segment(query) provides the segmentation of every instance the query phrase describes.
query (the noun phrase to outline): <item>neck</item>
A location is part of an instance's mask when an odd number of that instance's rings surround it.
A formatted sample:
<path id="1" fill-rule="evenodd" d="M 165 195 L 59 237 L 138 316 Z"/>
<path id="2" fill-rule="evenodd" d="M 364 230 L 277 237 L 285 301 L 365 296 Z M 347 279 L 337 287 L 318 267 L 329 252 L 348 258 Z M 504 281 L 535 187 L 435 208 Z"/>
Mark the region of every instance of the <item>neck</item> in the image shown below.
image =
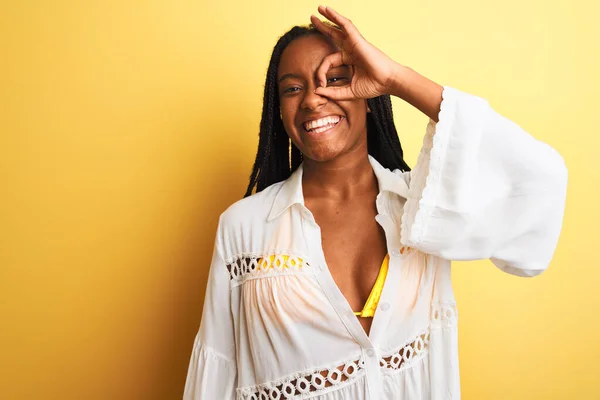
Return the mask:
<path id="1" fill-rule="evenodd" d="M 346 201 L 363 194 L 370 192 L 378 193 L 378 183 L 371 164 L 368 158 L 368 154 L 365 150 L 362 154 L 347 154 L 333 160 L 322 162 L 306 159 L 303 161 L 303 191 L 305 199 L 316 198 L 325 198 L 338 201 Z"/>

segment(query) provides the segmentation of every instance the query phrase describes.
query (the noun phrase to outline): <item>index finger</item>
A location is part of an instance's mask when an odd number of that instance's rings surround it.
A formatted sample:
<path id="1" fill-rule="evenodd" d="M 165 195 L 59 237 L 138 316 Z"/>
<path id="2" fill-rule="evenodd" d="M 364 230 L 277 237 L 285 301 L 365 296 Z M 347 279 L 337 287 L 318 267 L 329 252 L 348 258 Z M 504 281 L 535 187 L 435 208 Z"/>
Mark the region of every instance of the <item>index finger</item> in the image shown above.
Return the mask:
<path id="1" fill-rule="evenodd" d="M 332 22 L 340 26 L 344 31 L 350 35 L 360 35 L 358 30 L 351 21 L 351 20 L 343 16 L 330 7 L 324 6 L 318 6 L 318 12 Z"/>
<path id="2" fill-rule="evenodd" d="M 325 87 L 327 88 L 319 87 L 314 92 L 320 96 L 328 98 L 332 100 L 352 100 L 357 98 L 352 91 L 351 86 L 345 86 L 341 87 Z"/>
<path id="3" fill-rule="evenodd" d="M 319 83 L 321 87 L 327 87 L 327 80 L 326 76 L 327 72 L 331 69 L 339 66 L 344 65 L 343 56 L 342 52 L 336 52 L 325 57 L 318 68 L 316 73 Z"/>
<path id="4" fill-rule="evenodd" d="M 311 15 L 311 22 L 316 29 L 320 32 L 329 37 L 338 45 L 340 45 L 344 38 L 344 35 L 341 30 L 336 27 L 323 23 L 320 19 L 313 15 Z"/>

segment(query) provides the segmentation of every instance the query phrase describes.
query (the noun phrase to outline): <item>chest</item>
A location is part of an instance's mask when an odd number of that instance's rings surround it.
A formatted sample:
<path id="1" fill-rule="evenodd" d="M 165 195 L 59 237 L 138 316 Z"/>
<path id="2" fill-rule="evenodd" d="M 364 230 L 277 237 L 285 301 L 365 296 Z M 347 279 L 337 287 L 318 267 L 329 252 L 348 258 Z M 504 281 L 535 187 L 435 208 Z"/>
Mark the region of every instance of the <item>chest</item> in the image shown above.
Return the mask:
<path id="1" fill-rule="evenodd" d="M 365 304 L 377 279 L 384 258 L 387 252 L 385 232 L 376 220 L 377 211 L 374 200 L 363 199 L 362 201 L 344 204 L 315 206 L 312 211 L 316 221 L 321 230 L 321 242 L 328 268 L 336 284 L 354 311 L 361 311 Z M 359 318 L 364 328 L 368 331 L 372 318 Z"/>

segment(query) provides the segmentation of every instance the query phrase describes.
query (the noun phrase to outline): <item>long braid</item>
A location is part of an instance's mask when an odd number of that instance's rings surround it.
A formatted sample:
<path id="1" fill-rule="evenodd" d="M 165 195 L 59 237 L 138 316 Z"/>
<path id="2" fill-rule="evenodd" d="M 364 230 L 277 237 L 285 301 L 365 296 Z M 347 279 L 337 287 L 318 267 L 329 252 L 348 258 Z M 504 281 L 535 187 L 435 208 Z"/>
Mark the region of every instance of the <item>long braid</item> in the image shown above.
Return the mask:
<path id="1" fill-rule="evenodd" d="M 257 193 L 275 183 L 285 180 L 296 170 L 303 160 L 303 155 L 291 141 L 286 133 L 279 113 L 280 107 L 277 78 L 277 72 L 281 56 L 286 47 L 294 40 L 304 36 L 321 33 L 311 26 L 307 27 L 296 26 L 279 38 L 275 46 L 269 63 L 264 90 L 262 115 L 260 125 L 258 150 L 250 177 L 249 184 L 244 197 L 250 196 L 255 188 Z M 399 169 L 406 171 L 410 170 L 403 158 L 403 153 L 393 119 L 391 100 L 388 95 L 366 100 L 372 112 L 367 115 L 367 128 L 368 152 L 385 167 L 392 170 Z"/>
<path id="2" fill-rule="evenodd" d="M 303 156 L 299 149 L 292 143 L 291 144 L 291 171 L 295 171 L 296 170 L 303 160 Z"/>
<path id="3" fill-rule="evenodd" d="M 367 114 L 367 136 L 369 152 L 384 167 L 392 170 L 397 169 L 404 171 L 410 171 L 410 167 L 406 163 L 403 158 L 403 151 L 396 129 L 393 118 L 391 99 L 389 95 L 384 95 L 372 99 L 368 99 L 367 102 L 371 112 Z"/>
<path id="4" fill-rule="evenodd" d="M 251 195 L 254 188 L 258 192 L 272 184 L 286 179 L 291 175 L 290 162 L 290 148 L 291 142 L 285 131 L 279 112 L 280 105 L 277 88 L 277 71 L 282 53 L 292 40 L 311 33 L 310 29 L 302 27 L 294 27 L 279 39 L 274 49 L 269 63 L 264 90 L 262 115 L 260 125 L 258 150 L 247 190 L 244 197 Z M 292 157 L 293 161 L 298 161 L 298 157 Z"/>

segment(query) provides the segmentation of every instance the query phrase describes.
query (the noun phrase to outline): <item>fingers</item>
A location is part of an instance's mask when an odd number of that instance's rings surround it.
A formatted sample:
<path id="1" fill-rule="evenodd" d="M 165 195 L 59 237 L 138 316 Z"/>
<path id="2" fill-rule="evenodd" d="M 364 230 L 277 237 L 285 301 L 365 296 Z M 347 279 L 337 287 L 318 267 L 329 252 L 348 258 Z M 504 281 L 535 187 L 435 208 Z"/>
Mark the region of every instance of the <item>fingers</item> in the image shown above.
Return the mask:
<path id="1" fill-rule="evenodd" d="M 342 31 L 330 25 L 325 24 L 325 23 L 315 16 L 311 14 L 310 20 L 314 27 L 319 31 L 325 35 L 331 38 L 334 42 L 338 44 L 342 42 L 344 38 L 344 35 Z"/>
<path id="2" fill-rule="evenodd" d="M 319 13 L 332 22 L 336 24 L 342 28 L 348 35 L 356 35 L 360 36 L 359 31 L 349 19 L 336 12 L 333 8 L 324 6 L 319 6 L 318 9 Z"/>
<path id="3" fill-rule="evenodd" d="M 352 91 L 350 84 L 344 86 L 332 87 L 327 87 L 327 72 L 331 69 L 345 64 L 342 52 L 336 52 L 325 57 L 316 71 L 317 78 L 320 86 L 315 89 L 315 93 L 322 96 L 327 97 L 333 100 L 346 100 L 353 99 L 356 97 Z"/>
<path id="4" fill-rule="evenodd" d="M 343 56 L 342 52 L 337 52 L 329 55 L 325 57 L 316 71 L 316 75 L 318 79 L 320 87 L 327 87 L 327 80 L 326 75 L 330 68 L 334 68 L 340 66 L 344 64 Z"/>
<path id="5" fill-rule="evenodd" d="M 352 91 L 350 85 L 340 87 L 319 87 L 315 89 L 315 93 L 321 96 L 326 97 L 332 100 L 351 100 L 357 98 Z"/>

